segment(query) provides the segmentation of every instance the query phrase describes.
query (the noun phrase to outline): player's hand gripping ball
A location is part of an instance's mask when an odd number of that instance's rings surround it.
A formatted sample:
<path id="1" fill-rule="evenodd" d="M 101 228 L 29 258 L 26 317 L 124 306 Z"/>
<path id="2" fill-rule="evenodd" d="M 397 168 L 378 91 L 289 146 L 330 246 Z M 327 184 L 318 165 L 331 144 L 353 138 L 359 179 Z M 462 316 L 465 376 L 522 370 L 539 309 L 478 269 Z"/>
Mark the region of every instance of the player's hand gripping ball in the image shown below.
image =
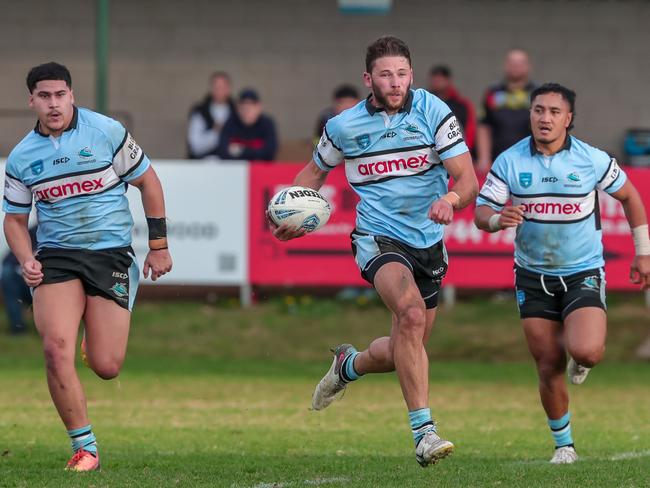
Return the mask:
<path id="1" fill-rule="evenodd" d="M 317 230 L 327 223 L 331 213 L 331 209 L 330 205 L 324 197 L 318 192 L 310 188 L 294 186 L 283 190 L 274 195 L 268 205 L 268 216 L 272 223 L 278 226 L 285 224 L 298 230 L 303 230 L 309 233 Z"/>

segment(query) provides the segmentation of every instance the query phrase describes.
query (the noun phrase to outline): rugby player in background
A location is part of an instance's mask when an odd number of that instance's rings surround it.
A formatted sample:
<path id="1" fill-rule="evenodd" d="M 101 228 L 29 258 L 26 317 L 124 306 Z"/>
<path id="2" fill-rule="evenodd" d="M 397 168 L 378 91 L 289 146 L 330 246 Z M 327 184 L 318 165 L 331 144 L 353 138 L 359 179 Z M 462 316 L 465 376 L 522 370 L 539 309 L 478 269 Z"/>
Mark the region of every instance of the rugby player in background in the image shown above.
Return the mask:
<path id="1" fill-rule="evenodd" d="M 515 253 L 515 282 L 517 303 L 529 349 L 536 363 L 541 400 L 556 447 L 551 463 L 566 464 L 576 462 L 577 456 L 571 431 L 568 392 L 564 377 L 565 369 L 572 384 L 582 384 L 591 368 L 600 362 L 603 356 L 607 331 L 603 248 L 601 238 L 598 191 L 604 191 L 622 203 L 634 239 L 636 254 L 631 265 L 630 279 L 644 289 L 650 288 L 650 244 L 646 214 L 639 194 L 615 159 L 569 134 L 575 118 L 575 92 L 558 84 L 548 83 L 531 92 L 530 124 L 533 133 L 499 155 L 493 165 L 477 199 L 475 222 L 480 229 L 491 232 L 516 226 Z M 566 352 L 570 357 L 567 367 Z"/>

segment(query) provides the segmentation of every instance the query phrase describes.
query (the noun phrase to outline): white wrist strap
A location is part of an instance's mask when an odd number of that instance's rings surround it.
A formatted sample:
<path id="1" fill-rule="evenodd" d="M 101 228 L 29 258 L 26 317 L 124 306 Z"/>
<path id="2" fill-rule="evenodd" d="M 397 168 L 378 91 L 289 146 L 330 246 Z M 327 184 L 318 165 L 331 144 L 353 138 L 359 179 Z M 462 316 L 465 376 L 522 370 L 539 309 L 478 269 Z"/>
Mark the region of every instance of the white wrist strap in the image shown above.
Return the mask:
<path id="1" fill-rule="evenodd" d="M 501 230 L 501 226 L 499 221 L 501 216 L 501 214 L 500 213 L 496 213 L 490 217 L 488 223 L 488 227 L 490 231 L 496 231 Z"/>
<path id="2" fill-rule="evenodd" d="M 636 227 L 632 229 L 632 233 L 634 242 L 635 250 L 637 256 L 646 255 L 650 255 L 650 239 L 648 235 L 648 224 L 644 224 Z"/>
<path id="3" fill-rule="evenodd" d="M 451 204 L 454 209 L 457 208 L 460 203 L 461 199 L 459 194 L 456 192 L 452 190 L 440 198 Z"/>

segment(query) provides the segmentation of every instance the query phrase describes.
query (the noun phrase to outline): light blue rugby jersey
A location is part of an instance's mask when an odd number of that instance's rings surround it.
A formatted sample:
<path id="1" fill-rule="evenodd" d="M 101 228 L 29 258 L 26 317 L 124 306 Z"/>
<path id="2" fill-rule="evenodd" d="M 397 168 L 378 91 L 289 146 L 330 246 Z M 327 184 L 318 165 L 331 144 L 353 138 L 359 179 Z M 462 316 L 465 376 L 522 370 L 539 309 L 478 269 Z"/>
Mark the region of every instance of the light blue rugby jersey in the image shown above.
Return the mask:
<path id="1" fill-rule="evenodd" d="M 410 90 L 405 107 L 391 117 L 382 109 L 377 109 L 367 99 L 327 121 L 323 134 L 314 151 L 313 159 L 321 169 L 328 171 L 345 161 L 346 178 L 361 199 L 357 207 L 356 227 L 359 232 L 393 238 L 416 248 L 428 248 L 443 237 L 443 226 L 430 220 L 427 215 L 432 202 L 447 193 L 449 177 L 441 161 L 468 152 L 457 119 L 443 101 L 422 89 Z"/>
<path id="2" fill-rule="evenodd" d="M 127 183 L 141 176 L 150 166 L 149 160 L 131 136 L 119 122 L 87 109 L 74 107 L 74 115 L 70 125 L 58 139 L 38 132 L 38 125 L 16 146 L 7 159 L 3 210 L 8 213 L 29 213 L 34 200 L 38 222 L 37 242 L 39 248 L 61 248 L 99 250 L 130 245 L 133 222 L 125 194 Z"/>
<path id="3" fill-rule="evenodd" d="M 524 205 L 524 222 L 517 227 L 515 242 L 515 263 L 534 272 L 558 276 L 571 274 L 604 266 L 602 239 L 597 190 L 613 193 L 622 187 L 627 177 L 616 161 L 606 153 L 585 143 L 574 137 L 569 136 L 562 150 L 551 156 L 545 156 L 537 151 L 531 137 L 525 138 L 497 157 L 477 199 L 477 205 L 487 205 L 500 212 L 508 200 L 512 199 L 512 205 Z"/>

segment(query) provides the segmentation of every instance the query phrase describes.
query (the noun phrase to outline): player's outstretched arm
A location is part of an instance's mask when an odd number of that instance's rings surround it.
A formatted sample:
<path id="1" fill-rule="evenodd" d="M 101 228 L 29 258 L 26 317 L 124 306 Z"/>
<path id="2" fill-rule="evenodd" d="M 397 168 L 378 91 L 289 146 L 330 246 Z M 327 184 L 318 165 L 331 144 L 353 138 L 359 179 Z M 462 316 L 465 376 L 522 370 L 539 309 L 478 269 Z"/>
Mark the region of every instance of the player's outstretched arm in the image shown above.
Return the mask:
<path id="1" fill-rule="evenodd" d="M 152 281 L 156 281 L 160 277 L 172 270 L 172 260 L 168 249 L 165 210 L 164 198 L 162 186 L 153 167 L 149 167 L 142 176 L 129 183 L 140 190 L 144 210 L 149 228 L 149 251 L 145 260 L 143 268 L 143 275 L 147 279 L 150 271 Z"/>
<path id="2" fill-rule="evenodd" d="M 639 284 L 642 290 L 650 289 L 650 238 L 648 234 L 648 221 L 643 202 L 637 190 L 631 182 L 627 180 L 622 187 L 611 195 L 622 203 L 626 217 L 631 229 L 635 247 L 635 256 L 631 265 L 630 274 L 630 279 L 634 284 Z"/>
<path id="3" fill-rule="evenodd" d="M 16 257 L 21 266 L 22 274 L 25 281 L 28 286 L 33 287 L 37 286 L 42 281 L 43 277 L 42 268 L 40 262 L 36 260 L 33 254 L 31 240 L 28 229 L 28 224 L 29 214 L 16 214 L 6 213 L 3 224 L 6 240 L 11 250 Z"/>
<path id="4" fill-rule="evenodd" d="M 430 219 L 437 223 L 448 225 L 453 219 L 453 213 L 454 209 L 460 209 L 465 207 L 475 200 L 478 193 L 478 181 L 475 174 L 469 152 L 464 153 L 450 158 L 443 161 L 443 165 L 454 181 L 454 185 L 448 193 L 439 199 L 433 202 L 428 215 Z"/>
<path id="5" fill-rule="evenodd" d="M 317 166 L 312 159 L 296 176 L 292 186 L 300 186 L 310 188 L 318 191 L 326 180 L 328 173 Z M 300 237 L 306 234 L 306 229 L 297 229 L 286 224 L 278 226 L 269 218 L 267 213 L 267 220 L 272 230 L 274 236 L 281 241 L 285 241 Z"/>

